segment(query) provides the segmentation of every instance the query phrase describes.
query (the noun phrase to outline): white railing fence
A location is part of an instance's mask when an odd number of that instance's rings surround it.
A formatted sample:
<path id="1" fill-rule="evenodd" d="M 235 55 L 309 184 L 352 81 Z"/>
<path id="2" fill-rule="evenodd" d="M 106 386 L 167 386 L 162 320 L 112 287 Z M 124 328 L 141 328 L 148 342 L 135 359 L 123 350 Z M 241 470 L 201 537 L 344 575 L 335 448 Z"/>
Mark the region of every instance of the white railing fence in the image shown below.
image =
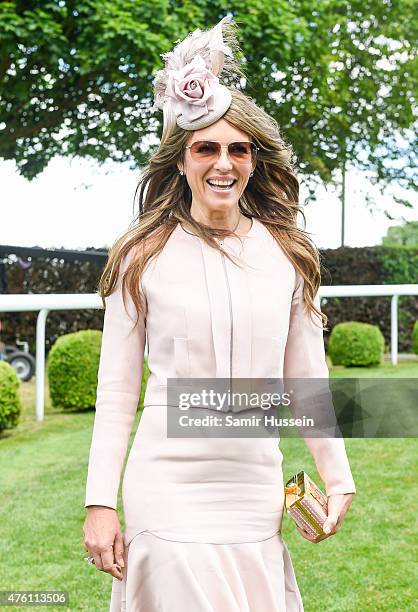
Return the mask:
<path id="1" fill-rule="evenodd" d="M 36 329 L 36 418 L 39 421 L 44 419 L 45 371 L 45 332 L 47 315 L 52 310 L 98 309 L 103 307 L 101 297 L 97 294 L 20 294 L 0 295 L 0 312 L 10 312 L 39 311 Z M 391 297 L 391 361 L 394 366 L 398 361 L 398 296 L 407 296 L 418 295 L 418 284 L 401 284 L 399 285 L 358 285 L 336 286 L 321 286 L 319 290 L 319 298 L 348 297 L 370 297 L 387 296 Z"/>
<path id="2" fill-rule="evenodd" d="M 39 311 L 37 319 L 36 332 L 36 420 L 40 421 L 44 419 L 45 372 L 45 337 L 46 321 L 49 311 L 54 310 L 98 309 L 103 307 L 102 300 L 98 294 L 13 294 L 11 295 L 0 295 L 0 312 L 10 312 Z"/>

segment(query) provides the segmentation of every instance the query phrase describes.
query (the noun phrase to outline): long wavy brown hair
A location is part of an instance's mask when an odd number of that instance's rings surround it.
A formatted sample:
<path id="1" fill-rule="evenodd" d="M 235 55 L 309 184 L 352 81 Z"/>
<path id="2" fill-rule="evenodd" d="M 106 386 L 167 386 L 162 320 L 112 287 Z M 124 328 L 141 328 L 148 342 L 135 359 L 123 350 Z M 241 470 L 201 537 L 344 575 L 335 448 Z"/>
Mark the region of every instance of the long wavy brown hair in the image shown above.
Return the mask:
<path id="1" fill-rule="evenodd" d="M 320 319 L 322 327 L 326 329 L 327 317 L 316 308 L 313 301 L 321 282 L 319 252 L 305 230 L 297 227 L 297 213 L 301 213 L 306 227 L 306 218 L 299 204 L 299 185 L 292 163 L 292 148 L 281 135 L 279 126 L 276 121 L 240 90 L 231 89 L 232 99 L 231 105 L 222 118 L 231 125 L 244 132 L 259 148 L 255 170 L 239 201 L 239 207 L 243 215 L 255 218 L 262 222 L 286 254 L 304 280 L 303 294 L 306 311 Z M 124 304 L 127 287 L 135 305 L 138 316 L 143 313 L 144 303 L 140 280 L 147 263 L 160 253 L 178 223 L 191 227 L 196 235 L 217 250 L 224 252 L 216 239 L 228 235 L 238 236 L 235 232 L 212 228 L 195 220 L 190 213 L 192 194 L 185 176 L 180 175 L 177 164 L 184 162 L 185 147 L 194 132 L 175 126 L 171 132 L 165 134 L 157 149 L 150 157 L 142 172 L 136 191 L 139 209 L 129 228 L 114 244 L 110 250 L 107 262 L 99 282 L 99 292 L 105 307 L 105 298 L 113 292 L 117 283 L 120 266 L 125 257 L 130 253 L 129 262 L 122 276 L 122 291 Z M 224 255 L 233 260 L 226 251 Z"/>

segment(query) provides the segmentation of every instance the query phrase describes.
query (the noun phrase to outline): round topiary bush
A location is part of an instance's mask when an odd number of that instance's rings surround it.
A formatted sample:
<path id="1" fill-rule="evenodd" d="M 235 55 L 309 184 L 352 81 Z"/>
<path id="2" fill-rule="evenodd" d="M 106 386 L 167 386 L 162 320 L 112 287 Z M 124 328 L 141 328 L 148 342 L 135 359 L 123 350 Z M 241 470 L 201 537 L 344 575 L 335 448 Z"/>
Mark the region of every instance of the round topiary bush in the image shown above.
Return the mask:
<path id="1" fill-rule="evenodd" d="M 77 332 L 66 334 L 58 338 L 49 352 L 47 363 L 47 371 L 51 401 L 54 407 L 65 409 L 75 408 L 80 409 L 87 409 L 95 406 L 96 399 L 97 379 L 100 357 L 102 332 L 98 330 L 82 330 Z"/>
<path id="2" fill-rule="evenodd" d="M 418 355 L 418 321 L 416 321 L 413 328 L 412 337 L 412 349 L 414 353 Z"/>
<path id="3" fill-rule="evenodd" d="M 384 337 L 380 330 L 377 326 L 366 323 L 350 321 L 337 324 L 333 329 L 330 336 L 328 346 L 328 353 L 333 365 L 354 366 L 370 366 L 380 364 L 383 358 L 384 346 Z"/>
<path id="4" fill-rule="evenodd" d="M 20 381 L 14 369 L 5 361 L 0 361 L 0 432 L 6 429 L 16 427 L 19 421 L 21 409 L 21 402 L 19 394 L 20 385 Z"/>

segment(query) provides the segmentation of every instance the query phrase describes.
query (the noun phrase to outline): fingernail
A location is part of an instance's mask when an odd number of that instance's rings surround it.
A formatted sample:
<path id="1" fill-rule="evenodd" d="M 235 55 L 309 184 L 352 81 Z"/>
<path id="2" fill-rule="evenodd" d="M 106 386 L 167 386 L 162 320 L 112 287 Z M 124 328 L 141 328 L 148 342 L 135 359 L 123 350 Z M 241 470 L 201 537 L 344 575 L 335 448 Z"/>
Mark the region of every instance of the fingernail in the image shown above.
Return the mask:
<path id="1" fill-rule="evenodd" d="M 327 534 L 329 534 L 331 530 L 330 526 L 329 525 L 325 525 L 323 528 L 323 531 Z"/>

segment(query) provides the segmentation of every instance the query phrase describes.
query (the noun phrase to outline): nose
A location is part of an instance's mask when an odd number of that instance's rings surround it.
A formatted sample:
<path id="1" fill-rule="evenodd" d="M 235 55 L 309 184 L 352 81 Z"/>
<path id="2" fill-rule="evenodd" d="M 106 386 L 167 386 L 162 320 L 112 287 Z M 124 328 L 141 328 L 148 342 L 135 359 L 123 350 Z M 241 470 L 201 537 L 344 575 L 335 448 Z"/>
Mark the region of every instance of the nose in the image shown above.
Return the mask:
<path id="1" fill-rule="evenodd" d="M 228 150 L 227 146 L 221 147 L 221 151 L 217 160 L 215 164 L 214 165 L 215 169 L 223 170 L 227 170 L 232 168 L 232 163 L 230 159 L 228 154 Z"/>

